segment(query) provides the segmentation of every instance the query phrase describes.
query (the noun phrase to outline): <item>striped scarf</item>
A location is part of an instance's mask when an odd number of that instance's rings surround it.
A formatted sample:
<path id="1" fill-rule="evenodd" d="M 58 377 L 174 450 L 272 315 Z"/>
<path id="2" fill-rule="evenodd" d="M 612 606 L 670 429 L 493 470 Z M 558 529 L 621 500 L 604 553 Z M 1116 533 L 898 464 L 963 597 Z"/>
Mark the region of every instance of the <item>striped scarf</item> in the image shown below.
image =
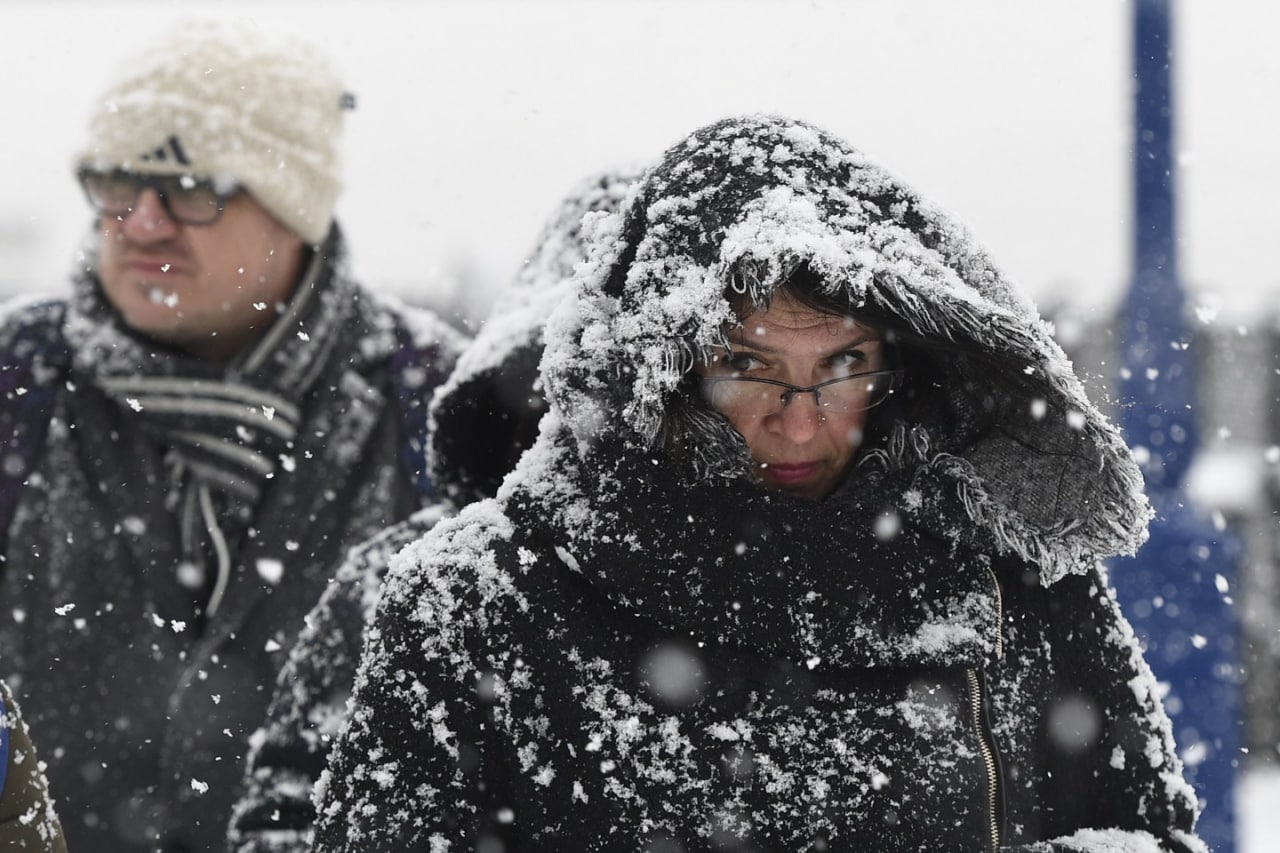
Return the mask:
<path id="1" fill-rule="evenodd" d="M 177 516 L 184 559 L 176 569 L 178 582 L 193 591 L 206 620 L 218 611 L 229 582 L 237 543 L 247 529 L 262 492 L 278 468 L 293 466 L 290 453 L 301 423 L 303 400 L 324 367 L 355 305 L 354 283 L 336 270 L 326 250 L 341 245 L 336 234 L 311 259 L 291 300 L 277 320 L 256 344 L 226 365 L 205 362 L 130 333 L 104 297 L 91 267 L 77 280 L 67 320 L 67 338 L 73 349 L 73 366 L 130 415 L 165 448 L 170 488 L 166 505 Z"/>

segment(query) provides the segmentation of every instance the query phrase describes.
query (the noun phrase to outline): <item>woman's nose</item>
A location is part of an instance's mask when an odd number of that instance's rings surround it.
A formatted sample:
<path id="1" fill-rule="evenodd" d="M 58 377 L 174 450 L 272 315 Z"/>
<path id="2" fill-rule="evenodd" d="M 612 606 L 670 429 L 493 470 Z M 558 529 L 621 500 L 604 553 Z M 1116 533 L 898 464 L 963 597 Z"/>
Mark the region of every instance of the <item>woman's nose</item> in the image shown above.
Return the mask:
<path id="1" fill-rule="evenodd" d="M 799 393 L 793 395 L 782 409 L 770 416 L 772 429 L 794 443 L 799 444 L 807 442 L 817 434 L 823 419 L 815 394 L 811 393 Z"/>
<path id="2" fill-rule="evenodd" d="M 154 189 L 144 188 L 140 193 L 131 210 L 121 218 L 122 230 L 127 238 L 138 243 L 158 242 L 169 239 L 176 232 L 178 225 L 170 215 L 159 195 Z"/>

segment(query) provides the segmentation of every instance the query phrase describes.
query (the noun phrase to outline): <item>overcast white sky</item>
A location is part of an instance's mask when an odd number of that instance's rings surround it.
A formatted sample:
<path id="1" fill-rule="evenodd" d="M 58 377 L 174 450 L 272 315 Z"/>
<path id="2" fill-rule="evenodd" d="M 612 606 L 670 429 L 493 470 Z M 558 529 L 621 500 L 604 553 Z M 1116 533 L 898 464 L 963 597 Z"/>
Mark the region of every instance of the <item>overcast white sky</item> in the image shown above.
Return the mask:
<path id="1" fill-rule="evenodd" d="M 347 188 L 338 209 L 353 246 L 357 273 L 369 283 L 437 302 L 458 274 L 495 286 L 510 277 L 557 199 L 582 175 L 610 164 L 654 156 L 689 130 L 729 113 L 771 111 L 803 117 L 840 134 L 961 217 L 1044 306 L 1061 297 L 1101 310 L 1117 302 L 1129 273 L 1130 3 L 1119 0 L 611 0 L 274 0 L 186 3 L 158 0 L 6 0 L 0 10 L 0 83 L 6 95 L 0 142 L 0 289 L 58 291 L 89 216 L 68 168 L 93 102 L 123 60 L 155 33 L 192 14 L 245 17 L 298 31 L 327 46 L 360 99 L 345 132 Z M 1268 0 L 1181 0 L 1176 4 L 1182 267 L 1190 289 L 1244 315 L 1280 301 L 1280 271 L 1270 258 L 1280 229 L 1280 107 L 1280 5 Z"/>

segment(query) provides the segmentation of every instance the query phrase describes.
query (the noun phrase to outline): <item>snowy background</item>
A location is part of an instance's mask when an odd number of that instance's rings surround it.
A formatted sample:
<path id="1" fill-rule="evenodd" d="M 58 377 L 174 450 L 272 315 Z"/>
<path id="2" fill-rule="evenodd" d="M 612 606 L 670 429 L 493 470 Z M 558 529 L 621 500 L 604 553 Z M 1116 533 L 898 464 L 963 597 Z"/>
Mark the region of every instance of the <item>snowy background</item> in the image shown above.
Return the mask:
<path id="1" fill-rule="evenodd" d="M 577 178 L 604 166 L 649 158 L 695 127 L 730 113 L 768 111 L 803 117 L 840 134 L 957 214 L 1044 306 L 1065 302 L 1105 317 L 1121 297 L 1129 265 L 1129 2 L 1102 0 L 494 0 L 201 2 L 6 0 L 0 6 L 0 76 L 7 106 L 0 133 L 0 293 L 63 292 L 72 250 L 90 221 L 69 167 L 94 97 L 147 37 L 192 14 L 241 17 L 307 34 L 334 55 L 359 103 L 345 131 L 347 189 L 337 209 L 351 242 L 356 272 L 368 283 L 469 317 L 483 313 L 485 297 L 514 273 L 545 216 Z M 1275 96 L 1280 90 L 1280 5 L 1268 0 L 1182 0 L 1174 5 L 1182 269 L 1193 298 L 1245 323 L 1273 318 L 1280 301 L 1280 272 L 1269 251 L 1280 231 L 1280 113 Z M 1241 851 L 1271 851 L 1280 832 L 1280 774 L 1256 775 L 1244 781 Z"/>
<path id="2" fill-rule="evenodd" d="M 806 118 L 845 137 L 959 215 L 1039 300 L 1113 306 L 1126 279 L 1129 253 L 1129 4 L 1118 0 L 965 0 L 493 0 L 205 2 L 6 0 L 0 6 L 0 72 L 7 104 L 0 183 L 0 291 L 57 288 L 88 217 L 68 167 L 95 94 L 149 35 L 192 13 L 239 16 L 309 34 L 333 54 L 359 101 L 346 133 L 348 187 L 338 206 L 366 281 L 433 303 L 447 301 L 463 281 L 470 300 L 510 277 L 553 204 L 580 176 L 603 166 L 652 156 L 693 128 L 731 112 L 774 111 Z M 1280 272 L 1265 249 L 1280 231 L 1280 158 L 1274 157 L 1280 140 L 1280 59 L 1272 48 L 1280 26 L 1280 7 L 1265 0 L 1182 0 L 1176 22 L 1183 269 L 1194 293 L 1244 317 L 1279 300 Z"/>

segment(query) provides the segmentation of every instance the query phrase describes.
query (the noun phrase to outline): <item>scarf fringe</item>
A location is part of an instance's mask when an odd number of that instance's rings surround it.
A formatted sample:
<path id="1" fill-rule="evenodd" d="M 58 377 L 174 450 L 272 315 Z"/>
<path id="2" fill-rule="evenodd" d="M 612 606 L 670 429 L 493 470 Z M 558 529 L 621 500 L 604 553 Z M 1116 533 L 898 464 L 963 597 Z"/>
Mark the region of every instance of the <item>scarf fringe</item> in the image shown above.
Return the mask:
<path id="1" fill-rule="evenodd" d="M 1146 538 L 1146 525 L 1151 513 L 1149 506 L 1128 516 L 1119 514 L 1119 508 L 1132 504 L 1132 483 L 1121 477 L 1102 477 L 1103 505 L 1115 513 L 1092 513 L 1084 518 L 1061 516 L 1061 522 L 1037 527 L 1015 509 L 1004 504 L 970 462 L 954 454 L 933 451 L 930 435 L 920 427 L 901 427 L 894 432 L 886 448 L 870 451 L 860 465 L 860 472 L 906 473 L 919 499 L 906 501 L 905 511 L 923 525 L 948 538 L 974 540 L 986 534 L 996 548 L 1039 567 L 1041 583 L 1047 587 L 1068 574 L 1087 574 L 1102 560 L 1113 555 L 1134 553 Z M 950 514 L 938 511 L 937 502 L 951 499 L 956 501 L 970 525 L 942 529 Z"/>

